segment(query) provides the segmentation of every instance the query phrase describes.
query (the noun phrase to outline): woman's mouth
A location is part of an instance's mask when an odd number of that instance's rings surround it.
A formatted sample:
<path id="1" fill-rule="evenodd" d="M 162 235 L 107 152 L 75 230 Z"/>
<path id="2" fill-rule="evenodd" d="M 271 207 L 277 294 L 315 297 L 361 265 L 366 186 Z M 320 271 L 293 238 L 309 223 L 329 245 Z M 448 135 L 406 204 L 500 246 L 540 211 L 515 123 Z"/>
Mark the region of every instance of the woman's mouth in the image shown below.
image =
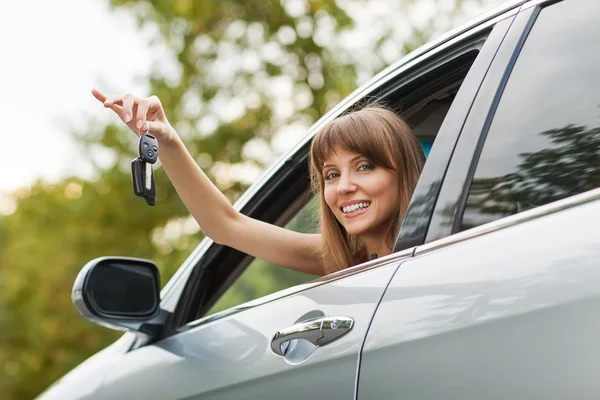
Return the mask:
<path id="1" fill-rule="evenodd" d="M 341 210 L 344 216 L 349 217 L 357 216 L 358 215 L 363 213 L 368 209 L 372 202 L 368 201 L 364 201 L 347 206 L 341 207 Z"/>

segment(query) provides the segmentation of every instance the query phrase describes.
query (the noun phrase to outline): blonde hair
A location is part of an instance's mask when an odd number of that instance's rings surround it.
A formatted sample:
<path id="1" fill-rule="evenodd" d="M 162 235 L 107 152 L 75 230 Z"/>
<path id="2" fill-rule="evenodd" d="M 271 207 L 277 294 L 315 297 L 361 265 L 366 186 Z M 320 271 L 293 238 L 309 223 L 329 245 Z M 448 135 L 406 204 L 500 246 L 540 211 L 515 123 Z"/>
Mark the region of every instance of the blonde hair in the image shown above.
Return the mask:
<path id="1" fill-rule="evenodd" d="M 408 124 L 394 112 L 381 106 L 368 106 L 341 116 L 330 122 L 319 131 L 311 144 L 310 159 L 310 172 L 313 191 L 320 199 L 320 231 L 323 238 L 321 259 L 327 273 L 338 271 L 363 261 L 366 257 L 366 250 L 358 237 L 347 233 L 325 201 L 323 190 L 324 189 L 323 164 L 337 145 L 347 151 L 363 155 L 376 165 L 396 172 L 398 178 L 399 190 L 398 207 L 394 217 L 390 219 L 386 237 L 388 247 L 392 248 L 394 242 L 425 161 L 423 151 Z"/>

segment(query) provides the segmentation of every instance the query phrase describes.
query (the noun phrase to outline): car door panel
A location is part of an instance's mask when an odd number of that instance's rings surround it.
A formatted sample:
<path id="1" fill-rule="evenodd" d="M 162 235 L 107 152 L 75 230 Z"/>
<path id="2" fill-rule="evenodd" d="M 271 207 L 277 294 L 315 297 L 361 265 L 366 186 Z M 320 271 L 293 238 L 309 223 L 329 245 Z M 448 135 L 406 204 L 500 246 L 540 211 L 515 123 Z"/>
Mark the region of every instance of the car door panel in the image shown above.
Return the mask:
<path id="1" fill-rule="evenodd" d="M 485 225 L 416 249 L 415 258 L 402 264 L 389 286 L 375 316 L 367 336 L 361 361 L 358 398 L 398 398 L 399 393 L 410 399 L 529 398 L 594 398 L 600 390 L 600 383 L 595 374 L 600 360 L 600 349 L 597 344 L 600 327 L 597 311 L 600 307 L 600 249 L 597 245 L 600 225 L 588 223 L 600 217 L 600 190 L 596 190 L 499 221 L 494 225 Z M 568 208 L 578 198 L 583 204 Z"/>
<path id="2" fill-rule="evenodd" d="M 192 324 L 186 331 L 131 352 L 116 363 L 107 374 L 101 389 L 96 394 L 96 398 L 137 397 L 143 395 L 144 399 L 195 399 L 280 398 L 291 399 L 317 395 L 333 399 L 353 399 L 359 351 L 376 306 L 401 259 L 410 256 L 408 251 L 400 258 L 396 255 L 379 267 L 331 281 L 292 296 L 286 297 L 205 323 Z M 303 315 L 307 317 L 316 316 L 347 316 L 354 319 L 354 326 L 348 333 L 337 340 L 319 348 L 305 361 L 289 360 L 274 354 L 270 347 L 271 340 L 276 332 L 297 322 Z M 301 354 L 302 348 L 296 341 Z M 313 381 L 313 387 L 306 384 Z"/>

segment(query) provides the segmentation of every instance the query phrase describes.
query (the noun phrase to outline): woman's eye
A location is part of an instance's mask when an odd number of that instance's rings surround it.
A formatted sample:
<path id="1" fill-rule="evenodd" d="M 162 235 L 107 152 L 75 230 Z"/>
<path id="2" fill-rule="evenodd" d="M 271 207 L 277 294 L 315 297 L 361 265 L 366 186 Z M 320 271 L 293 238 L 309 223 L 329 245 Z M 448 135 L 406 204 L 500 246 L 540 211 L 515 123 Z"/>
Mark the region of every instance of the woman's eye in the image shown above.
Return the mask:
<path id="1" fill-rule="evenodd" d="M 325 179 L 328 180 L 336 178 L 340 175 L 339 174 L 335 172 L 330 172 L 325 175 Z"/>
<path id="2" fill-rule="evenodd" d="M 360 165 L 358 169 L 361 171 L 368 171 L 374 169 L 374 166 L 371 164 L 365 163 L 367 164 L 364 164 Z"/>

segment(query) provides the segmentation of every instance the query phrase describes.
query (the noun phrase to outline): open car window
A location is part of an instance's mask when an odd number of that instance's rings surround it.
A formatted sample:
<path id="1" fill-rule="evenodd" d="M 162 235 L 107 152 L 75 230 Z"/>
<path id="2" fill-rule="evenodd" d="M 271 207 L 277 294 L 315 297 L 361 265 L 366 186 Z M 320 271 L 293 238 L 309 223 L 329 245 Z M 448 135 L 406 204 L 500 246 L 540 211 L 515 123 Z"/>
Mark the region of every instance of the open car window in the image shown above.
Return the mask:
<path id="1" fill-rule="evenodd" d="M 272 264 L 260 259 L 254 259 L 239 276 L 233 282 L 211 307 L 204 316 L 211 315 L 239 305 L 244 303 L 317 278 L 317 276 L 285 268 Z M 318 233 L 318 202 L 314 196 L 300 209 L 290 222 L 285 225 L 286 229 L 302 233 Z"/>

